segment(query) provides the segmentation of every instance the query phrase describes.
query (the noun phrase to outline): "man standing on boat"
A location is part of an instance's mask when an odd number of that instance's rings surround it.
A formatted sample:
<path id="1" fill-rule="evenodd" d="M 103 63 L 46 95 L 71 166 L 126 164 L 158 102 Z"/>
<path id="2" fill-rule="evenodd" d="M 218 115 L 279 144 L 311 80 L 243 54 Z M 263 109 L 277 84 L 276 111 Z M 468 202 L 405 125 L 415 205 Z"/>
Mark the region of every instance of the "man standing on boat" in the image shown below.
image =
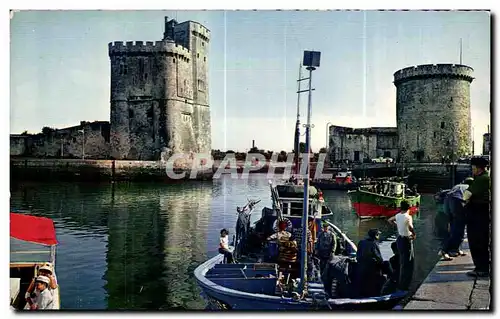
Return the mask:
<path id="1" fill-rule="evenodd" d="M 316 254 L 320 260 L 320 273 L 323 273 L 325 267 L 331 258 L 334 253 L 336 249 L 336 237 L 334 233 L 330 231 L 327 223 L 323 222 L 322 226 L 323 226 L 322 232 L 319 234 L 318 239 L 316 245 Z"/>
<path id="2" fill-rule="evenodd" d="M 229 233 L 226 229 L 222 229 L 220 233 L 219 253 L 224 254 L 227 263 L 229 264 L 234 263 L 234 258 L 232 253 L 229 249 L 229 236 L 228 238 Z"/>
<path id="3" fill-rule="evenodd" d="M 444 260 L 452 260 L 451 257 L 464 256 L 464 252 L 460 250 L 460 246 L 464 238 L 466 220 L 463 197 L 464 193 L 475 179 L 468 177 L 460 184 L 455 185 L 446 195 L 444 202 L 444 213 L 450 217 L 450 236 L 444 240 L 443 247 L 440 253 Z"/>
<path id="4" fill-rule="evenodd" d="M 488 170 L 486 168 L 489 164 L 485 158 L 479 157 L 475 157 L 471 159 L 472 169 L 474 177 L 474 181 L 464 193 L 464 198 L 467 202 L 465 207 L 466 211 L 467 225 L 467 233 L 471 255 L 475 266 L 474 270 L 467 273 L 469 276 L 480 277 L 488 277 L 490 265 L 490 248 L 491 210 L 491 182 Z"/>
<path id="5" fill-rule="evenodd" d="M 379 296 L 384 282 L 384 278 L 382 272 L 382 268 L 383 260 L 378 243 L 380 232 L 378 229 L 374 228 L 368 231 L 367 237 L 358 243 L 358 250 L 356 256 L 358 266 L 356 274 L 356 285 L 358 288 L 360 297 L 370 297 Z"/>
<path id="6" fill-rule="evenodd" d="M 407 201 L 403 200 L 400 205 L 401 209 L 399 213 L 389 219 L 388 221 L 397 225 L 398 236 L 396 240 L 399 256 L 400 263 L 399 278 L 399 288 L 402 290 L 408 290 L 412 279 L 414 268 L 414 257 L 413 240 L 417 237 L 413 225 L 413 221 L 411 216 L 409 213 L 409 205 Z"/>

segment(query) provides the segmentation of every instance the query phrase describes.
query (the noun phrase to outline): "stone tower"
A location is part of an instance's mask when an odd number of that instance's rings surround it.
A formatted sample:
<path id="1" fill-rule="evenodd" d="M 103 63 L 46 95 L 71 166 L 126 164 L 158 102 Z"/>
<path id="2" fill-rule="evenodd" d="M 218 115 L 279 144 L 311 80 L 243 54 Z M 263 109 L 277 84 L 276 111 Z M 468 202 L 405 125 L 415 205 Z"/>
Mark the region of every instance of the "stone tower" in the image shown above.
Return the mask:
<path id="1" fill-rule="evenodd" d="M 473 80 L 471 67 L 463 65 L 439 64 L 435 65 L 422 65 L 402 69 L 394 73 L 394 83 L 397 89 L 396 106 L 400 153 L 403 152 L 405 159 L 411 161 L 441 161 L 443 155 L 455 160 L 459 157 L 471 152 L 471 123 L 470 100 L 470 85 Z"/>
<path id="2" fill-rule="evenodd" d="M 208 46 L 210 39 L 210 31 L 199 23 L 191 21 L 180 23 L 165 17 L 165 30 L 163 40 L 154 42 L 119 42 L 109 43 L 108 48 L 111 66 L 111 93 L 110 109 L 111 135 L 111 157 L 118 159 L 147 160 L 159 159 L 161 152 L 167 148 L 173 153 L 188 153 L 192 152 L 211 153 L 211 130 L 208 85 Z"/>

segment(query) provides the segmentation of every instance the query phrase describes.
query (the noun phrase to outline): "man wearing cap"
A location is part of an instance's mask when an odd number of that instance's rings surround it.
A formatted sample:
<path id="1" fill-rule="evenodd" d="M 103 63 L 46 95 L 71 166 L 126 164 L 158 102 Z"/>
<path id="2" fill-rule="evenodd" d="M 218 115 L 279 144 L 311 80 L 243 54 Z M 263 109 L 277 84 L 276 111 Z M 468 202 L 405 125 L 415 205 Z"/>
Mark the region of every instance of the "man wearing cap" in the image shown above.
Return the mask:
<path id="1" fill-rule="evenodd" d="M 30 308 L 33 310 L 49 310 L 53 309 L 53 294 L 51 290 L 49 290 L 50 279 L 45 276 L 38 276 L 35 281 L 36 290 L 40 293 L 37 295 L 34 305 Z"/>
<path id="2" fill-rule="evenodd" d="M 52 290 L 56 289 L 58 286 L 54 275 L 53 274 L 52 265 L 49 263 L 44 263 L 38 270 L 38 271 L 37 275 L 46 277 L 50 280 L 48 288 Z M 30 284 L 25 295 L 26 300 L 29 304 L 31 307 L 34 303 L 32 299 L 33 298 L 34 298 L 38 297 L 39 293 L 39 292 L 36 288 L 36 283 L 35 285 L 36 278 L 34 278 Z"/>
<path id="3" fill-rule="evenodd" d="M 465 227 L 466 223 L 464 206 L 465 202 L 463 198 L 465 190 L 467 190 L 474 180 L 472 177 L 468 177 L 460 184 L 455 185 L 446 195 L 444 202 L 444 211 L 450 218 L 450 236 L 444 240 L 442 249 L 440 253 L 444 260 L 451 260 L 451 257 L 463 256 L 467 255 L 459 249 L 464 239 Z"/>
<path id="4" fill-rule="evenodd" d="M 358 249 L 356 257 L 358 265 L 356 274 L 357 274 L 356 284 L 359 290 L 360 297 L 370 297 L 379 296 L 384 282 L 384 278 L 382 274 L 382 268 L 383 260 L 378 243 L 380 232 L 378 229 L 374 228 L 368 231 L 367 237 L 358 243 Z"/>
<path id="5" fill-rule="evenodd" d="M 322 225 L 323 229 L 319 235 L 316 245 L 316 254 L 320 260 L 320 271 L 322 274 L 324 269 L 331 257 L 334 253 L 336 249 L 336 238 L 335 234 L 330 231 L 326 222 L 323 222 Z"/>
<path id="6" fill-rule="evenodd" d="M 490 241 L 491 205 L 491 182 L 488 170 L 486 169 L 489 165 L 488 161 L 481 157 L 475 157 L 471 159 L 472 170 L 474 177 L 474 181 L 464 193 L 464 199 L 467 203 L 465 207 L 466 211 L 467 233 L 471 255 L 475 266 L 474 270 L 467 273 L 469 276 L 480 277 L 485 277 L 489 276 Z"/>

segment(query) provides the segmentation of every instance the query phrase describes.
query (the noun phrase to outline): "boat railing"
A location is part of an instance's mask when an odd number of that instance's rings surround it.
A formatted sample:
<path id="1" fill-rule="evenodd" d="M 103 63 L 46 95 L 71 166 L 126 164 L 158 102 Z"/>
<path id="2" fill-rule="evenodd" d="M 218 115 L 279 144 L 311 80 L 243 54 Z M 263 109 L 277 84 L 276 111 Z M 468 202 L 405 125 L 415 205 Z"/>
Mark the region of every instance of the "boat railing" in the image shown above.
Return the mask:
<path id="1" fill-rule="evenodd" d="M 385 198 L 392 199 L 401 199 L 408 198 L 404 196 L 403 195 L 398 197 L 393 196 L 385 195 L 378 193 L 362 189 L 357 190 L 360 192 L 362 192 L 372 194 L 385 197 Z M 416 197 L 419 196 L 418 193 L 417 195 L 413 195 L 407 197 Z M 354 191 L 348 191 L 351 192 L 356 192 L 356 190 L 352 190 Z"/>

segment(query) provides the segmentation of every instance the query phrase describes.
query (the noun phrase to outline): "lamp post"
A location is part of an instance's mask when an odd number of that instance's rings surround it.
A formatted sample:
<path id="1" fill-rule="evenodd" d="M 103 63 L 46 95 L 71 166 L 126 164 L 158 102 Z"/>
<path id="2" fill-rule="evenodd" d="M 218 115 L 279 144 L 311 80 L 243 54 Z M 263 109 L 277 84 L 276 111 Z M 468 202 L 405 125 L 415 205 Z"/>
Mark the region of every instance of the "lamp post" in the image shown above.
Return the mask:
<path id="1" fill-rule="evenodd" d="M 83 133 L 82 134 L 82 158 L 84 161 L 85 157 L 85 132 L 83 127 L 82 129 L 77 132 Z"/>
<path id="2" fill-rule="evenodd" d="M 64 153 L 63 155 L 64 147 L 64 141 L 63 137 L 60 138 L 61 146 L 61 158 L 64 158 Z"/>
<path id="3" fill-rule="evenodd" d="M 316 51 L 304 51 L 303 64 L 309 72 L 308 102 L 307 123 L 305 126 L 306 130 L 306 139 L 305 152 L 308 156 L 304 157 L 306 171 L 304 181 L 304 197 L 303 204 L 301 250 L 301 278 L 299 291 L 303 292 L 306 285 L 306 272 L 308 253 L 307 255 L 308 221 L 309 199 L 309 176 L 310 172 L 309 167 L 310 160 L 309 156 L 310 150 L 310 130 L 312 126 L 311 124 L 312 102 L 312 71 L 319 67 L 320 63 L 320 57 L 321 53 Z"/>
<path id="4" fill-rule="evenodd" d="M 474 156 L 475 152 L 475 148 L 474 133 L 474 125 L 472 128 L 472 152 L 471 156 Z"/>

